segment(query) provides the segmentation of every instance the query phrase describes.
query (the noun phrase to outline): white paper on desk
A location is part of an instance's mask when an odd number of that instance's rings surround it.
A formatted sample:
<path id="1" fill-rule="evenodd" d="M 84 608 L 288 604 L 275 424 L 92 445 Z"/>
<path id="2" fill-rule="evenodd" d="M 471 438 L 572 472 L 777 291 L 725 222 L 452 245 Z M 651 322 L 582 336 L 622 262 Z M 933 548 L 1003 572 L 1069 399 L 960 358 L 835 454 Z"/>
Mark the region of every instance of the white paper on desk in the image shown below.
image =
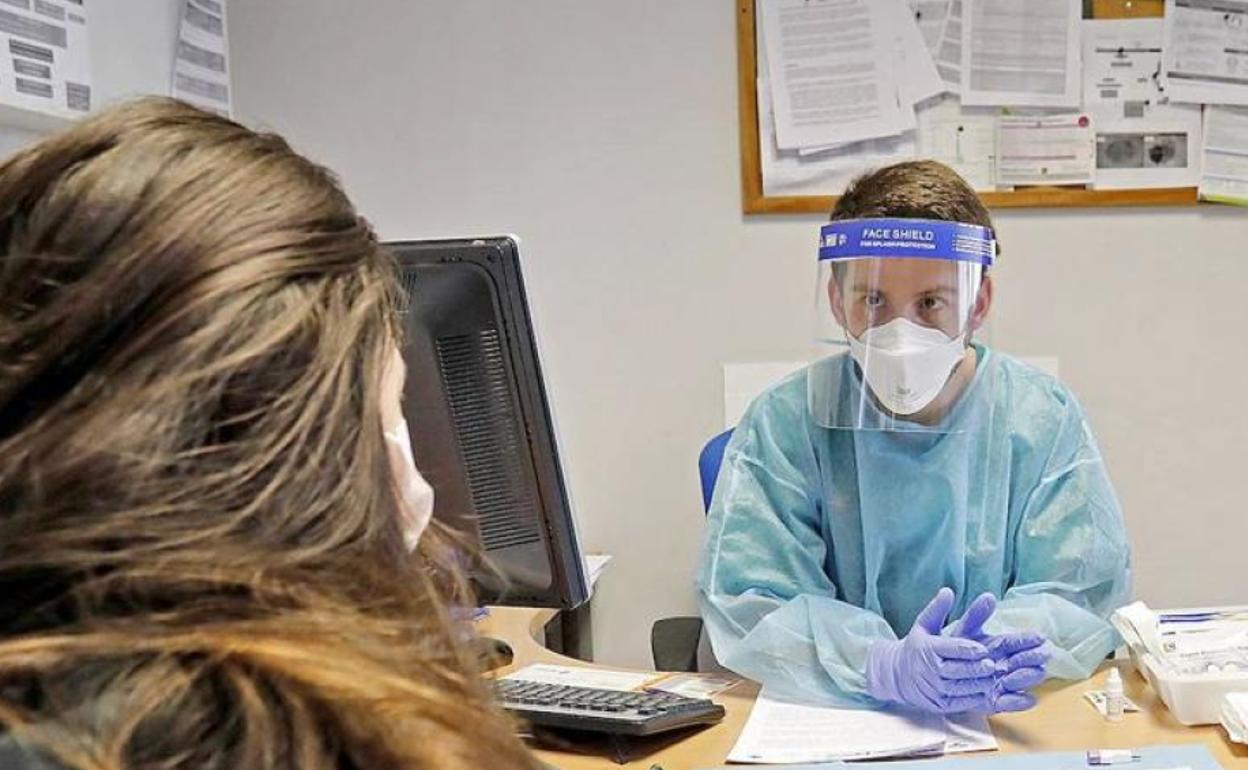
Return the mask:
<path id="1" fill-rule="evenodd" d="M 1162 84 L 1171 101 L 1217 104 L 1248 105 L 1248 68 L 1245 64 L 1248 50 L 1248 0 L 1165 0 L 1164 21 Z"/>
<path id="2" fill-rule="evenodd" d="M 172 96 L 228 117 L 231 112 L 231 98 L 228 65 L 228 51 L 225 0 L 183 0 L 172 77 Z"/>
<path id="3" fill-rule="evenodd" d="M 992 190 L 994 186 L 994 173 L 996 149 L 996 125 L 998 112 L 997 108 L 963 108 L 956 96 L 946 96 L 929 103 L 917 111 L 920 156 L 941 162 L 953 168 L 976 190 Z"/>
<path id="4" fill-rule="evenodd" d="M 548 664 L 531 664 L 503 678 L 511 680 L 518 680 L 561 685 L 611 690 L 635 691 L 659 675 L 651 672 L 637 672 L 588 667 L 577 667 Z"/>
<path id="5" fill-rule="evenodd" d="M 961 89 L 962 53 L 962 18 L 964 4 L 963 0 L 951 0 L 943 23 L 939 41 L 934 58 L 936 66 L 945 84 L 946 90 L 953 93 L 959 93 Z"/>
<path id="6" fill-rule="evenodd" d="M 773 119 L 765 81 L 759 80 L 758 87 L 759 142 L 763 189 L 765 195 L 834 195 L 843 190 L 849 182 L 865 170 L 916 157 L 918 151 L 915 131 L 906 132 L 896 137 L 838 146 L 833 149 L 803 156 L 799 151 L 790 150 L 782 151 L 776 146 Z"/>
<path id="7" fill-rule="evenodd" d="M 900 71 L 898 77 L 900 102 L 903 107 L 917 105 L 944 92 L 945 87 L 915 16 L 906 0 L 877 0 L 893 7 L 896 19 L 895 28 Z M 908 117 L 915 117 L 912 110 Z M 903 109 L 903 118 L 908 114 Z"/>
<path id="8" fill-rule="evenodd" d="M 1085 184 L 1093 181 L 1096 149 L 1095 132 L 1090 117 L 1080 112 L 1049 116 L 1002 116 L 997 121 L 997 149 L 996 186 Z"/>
<path id="9" fill-rule="evenodd" d="M 1078 108 L 1080 97 L 1080 41 L 1081 0 L 966 0 L 962 25 L 962 103 L 969 106 L 1021 106 Z"/>
<path id="10" fill-rule="evenodd" d="M 667 676 L 646 686 L 647 691 L 659 691 L 697 699 L 708 699 L 739 684 L 742 680 L 735 677 L 704 674 L 686 673 L 681 673 Z"/>
<path id="11" fill-rule="evenodd" d="M 894 71 L 895 46 L 891 5 L 870 0 L 761 0 L 762 28 L 773 112 L 775 116 L 777 147 L 786 150 L 895 135 L 904 129 L 905 120 L 897 100 L 896 75 Z"/>
<path id="12" fill-rule="evenodd" d="M 28 108 L 45 113 L 76 117 L 89 111 L 91 104 L 91 70 L 89 62 L 87 12 L 82 0 L 39 0 L 33 3 L 7 3 L 0 10 L 0 45 L 9 54 L 0 58 L 0 102 Z"/>
<path id="13" fill-rule="evenodd" d="M 968 713 L 945 717 L 945 726 L 946 737 L 944 754 L 968 753 L 997 750 L 999 746 L 992 732 L 985 715 Z"/>
<path id="14" fill-rule="evenodd" d="M 909 5 L 922 35 L 925 44 L 934 59 L 940 45 L 946 17 L 948 13 L 950 0 L 909 0 Z"/>
<path id="15" fill-rule="evenodd" d="M 729 762 L 757 764 L 778 763 L 807 763 L 903 756 L 926 752 L 942 747 L 947 736 L 940 716 L 902 714 L 880 711 L 843 709 L 784 700 L 772 697 L 764 690 L 756 700 L 744 729 L 728 757 Z"/>
<path id="16" fill-rule="evenodd" d="M 1248 205 L 1248 107 L 1210 106 L 1205 109 L 1205 125 L 1202 175 L 1199 184 L 1199 196 L 1203 200 L 1240 205 Z"/>

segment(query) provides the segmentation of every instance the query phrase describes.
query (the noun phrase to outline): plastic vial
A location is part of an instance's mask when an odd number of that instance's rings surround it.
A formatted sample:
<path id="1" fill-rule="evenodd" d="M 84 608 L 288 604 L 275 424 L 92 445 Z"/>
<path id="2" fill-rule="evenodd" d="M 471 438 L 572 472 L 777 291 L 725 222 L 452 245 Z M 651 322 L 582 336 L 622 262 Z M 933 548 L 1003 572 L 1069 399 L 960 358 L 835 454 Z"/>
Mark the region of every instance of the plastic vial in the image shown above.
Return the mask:
<path id="1" fill-rule="evenodd" d="M 1106 719 L 1111 722 L 1122 722 L 1125 708 L 1125 699 L 1122 678 L 1117 668 L 1111 668 L 1106 685 Z"/>

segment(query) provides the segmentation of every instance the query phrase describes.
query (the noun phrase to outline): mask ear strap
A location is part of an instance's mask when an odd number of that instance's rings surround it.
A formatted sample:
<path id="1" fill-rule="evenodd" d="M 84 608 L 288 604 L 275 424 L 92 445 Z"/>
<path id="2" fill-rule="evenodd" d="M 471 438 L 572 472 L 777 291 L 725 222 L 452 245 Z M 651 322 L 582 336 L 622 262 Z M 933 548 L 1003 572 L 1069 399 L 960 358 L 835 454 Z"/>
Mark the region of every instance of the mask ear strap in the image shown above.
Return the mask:
<path id="1" fill-rule="evenodd" d="M 387 429 L 383 429 L 383 436 L 386 442 L 394 446 L 394 450 L 386 452 L 391 464 L 391 471 L 400 510 L 400 523 L 406 545 L 410 551 L 414 549 L 432 517 L 434 502 L 434 490 L 416 466 L 410 438 L 410 431 L 405 418 L 400 418 L 399 422 Z M 395 450 L 400 456 L 397 467 L 392 455 Z"/>

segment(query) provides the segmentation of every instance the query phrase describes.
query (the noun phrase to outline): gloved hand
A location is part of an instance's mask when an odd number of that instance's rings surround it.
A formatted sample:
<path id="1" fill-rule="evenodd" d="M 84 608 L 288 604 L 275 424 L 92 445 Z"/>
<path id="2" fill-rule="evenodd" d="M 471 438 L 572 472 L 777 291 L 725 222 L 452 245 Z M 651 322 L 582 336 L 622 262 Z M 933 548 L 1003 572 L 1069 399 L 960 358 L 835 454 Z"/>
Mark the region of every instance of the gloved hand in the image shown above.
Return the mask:
<path id="1" fill-rule="evenodd" d="M 954 594 L 950 588 L 942 588 L 916 619 L 909 633 L 901 640 L 884 640 L 874 643 L 867 654 L 867 690 L 876 699 L 906 704 L 927 711 L 941 714 L 990 710 L 996 684 L 996 666 L 983 643 L 968 639 L 942 636 L 941 631 L 953 606 Z"/>
<path id="2" fill-rule="evenodd" d="M 996 598 L 990 593 L 985 593 L 972 602 L 960 620 L 951 626 L 947 633 L 951 637 L 974 641 L 984 645 L 996 666 L 996 678 L 991 711 L 995 712 L 1027 710 L 1036 704 L 1035 698 L 1027 691 L 1045 680 L 1045 667 L 1050 654 L 1043 647 L 1046 641 L 1044 635 L 1033 631 L 1021 631 L 992 635 L 985 632 L 983 626 L 996 610 Z"/>

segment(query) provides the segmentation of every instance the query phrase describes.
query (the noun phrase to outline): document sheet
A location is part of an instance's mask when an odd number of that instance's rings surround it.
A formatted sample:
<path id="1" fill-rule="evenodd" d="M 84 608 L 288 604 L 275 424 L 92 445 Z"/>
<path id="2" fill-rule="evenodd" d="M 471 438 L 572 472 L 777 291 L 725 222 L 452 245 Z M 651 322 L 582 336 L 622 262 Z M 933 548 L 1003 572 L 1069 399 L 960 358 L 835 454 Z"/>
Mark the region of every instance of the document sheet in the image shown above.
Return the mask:
<path id="1" fill-rule="evenodd" d="M 1080 93 L 1080 52 L 1079 35 L 1082 6 L 1080 0 L 965 0 L 962 54 L 962 98 L 965 105 L 992 105 L 1078 108 Z"/>
<path id="2" fill-rule="evenodd" d="M 915 715 L 866 710 L 841 709 L 790 701 L 773 697 L 764 690 L 755 703 L 746 725 L 728 757 L 729 762 L 752 763 L 828 762 L 842 760 L 904 756 L 942 750 L 946 739 L 943 720 L 939 715 Z"/>
<path id="3" fill-rule="evenodd" d="M 0 60 L 0 101 L 50 114 L 73 117 L 84 114 L 91 109 L 91 76 L 89 59 L 87 10 L 83 0 L 27 0 L 23 2 L 4 2 L 0 7 L 0 44 L 6 53 Z"/>
<path id="4" fill-rule="evenodd" d="M 183 0 L 172 78 L 172 93 L 175 97 L 226 116 L 231 114 L 231 96 L 229 82 L 225 0 Z"/>
<path id="5" fill-rule="evenodd" d="M 1204 144 L 1203 169 L 1199 185 L 1199 195 L 1204 200 L 1248 206 L 1248 107 L 1224 106 L 1211 106 L 1206 108 Z"/>
<path id="6" fill-rule="evenodd" d="M 897 97 L 895 0 L 814 0 L 761 0 L 763 36 L 775 124 L 776 145 L 783 150 L 857 141 L 899 134 L 914 118 L 905 116 Z"/>
<path id="7" fill-rule="evenodd" d="M 1159 18 L 1083 21 L 1083 89 L 1085 109 L 1091 114 L 1097 132 L 1095 189 L 1134 189 L 1196 186 L 1200 176 L 1202 122 L 1200 106 L 1169 103 L 1159 79 L 1164 21 Z"/>
<path id="8" fill-rule="evenodd" d="M 1248 105 L 1248 68 L 1244 65 L 1248 56 L 1248 0 L 1167 0 L 1165 7 L 1162 75 L 1166 91 L 1173 101 L 1199 103 Z"/>
<path id="9" fill-rule="evenodd" d="M 1079 184 L 1092 182 L 1095 168 L 1095 137 L 1090 118 L 1084 113 L 1067 114 L 1037 117 L 1002 117 L 998 119 L 997 138 L 998 152 L 996 182 L 998 186 Z"/>

